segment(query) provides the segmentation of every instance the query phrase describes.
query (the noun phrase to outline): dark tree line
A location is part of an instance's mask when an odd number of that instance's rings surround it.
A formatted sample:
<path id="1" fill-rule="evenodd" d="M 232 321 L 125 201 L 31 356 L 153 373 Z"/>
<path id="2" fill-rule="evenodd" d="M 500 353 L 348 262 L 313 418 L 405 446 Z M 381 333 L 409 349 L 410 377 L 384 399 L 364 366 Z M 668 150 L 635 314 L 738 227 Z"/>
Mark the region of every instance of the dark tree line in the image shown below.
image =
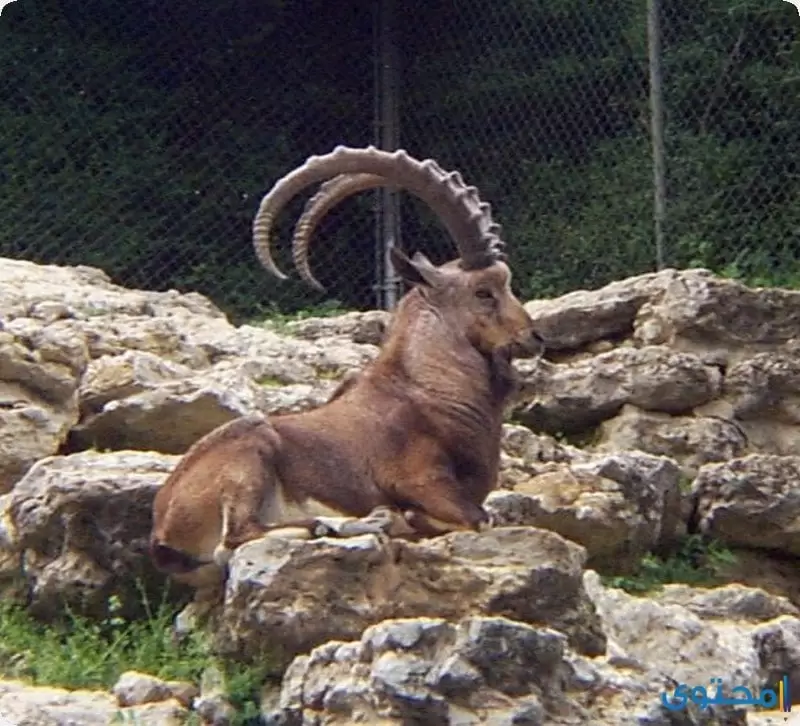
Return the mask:
<path id="1" fill-rule="evenodd" d="M 45 262 L 99 265 L 126 286 L 200 290 L 239 318 L 254 316 L 273 304 L 289 311 L 322 301 L 295 282 L 277 284 L 262 273 L 250 248 L 249 229 L 259 199 L 277 177 L 313 153 L 324 153 L 340 143 L 366 145 L 374 138 L 373 2 L 230 0 L 215 3 L 147 0 L 130 6 L 105 0 L 24 0 L 5 7 L 0 25 L 0 254 Z M 401 54 L 401 140 L 415 155 L 435 157 L 479 186 L 506 230 L 523 295 L 550 295 L 653 269 L 652 176 L 648 130 L 645 0 L 507 0 L 495 3 L 460 2 L 398 3 L 398 44 Z M 800 111 L 797 14 L 791 4 L 758 0 L 663 1 L 664 54 L 668 171 L 667 262 L 676 266 L 700 265 L 757 282 L 798 283 Z M 346 202 L 323 227 L 312 251 L 316 273 L 346 306 L 373 306 L 374 239 L 371 194 Z M 403 241 L 444 258 L 443 233 L 425 210 L 404 199 Z"/>

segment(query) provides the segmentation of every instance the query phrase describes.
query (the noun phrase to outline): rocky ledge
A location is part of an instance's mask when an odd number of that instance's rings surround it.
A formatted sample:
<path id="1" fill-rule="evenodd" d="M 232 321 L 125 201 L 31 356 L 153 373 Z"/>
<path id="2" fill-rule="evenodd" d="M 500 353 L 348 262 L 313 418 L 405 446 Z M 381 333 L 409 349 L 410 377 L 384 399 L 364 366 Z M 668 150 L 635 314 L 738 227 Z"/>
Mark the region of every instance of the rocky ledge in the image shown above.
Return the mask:
<path id="1" fill-rule="evenodd" d="M 370 535 L 338 540 L 252 542 L 235 552 L 225 592 L 213 615 L 212 649 L 221 657 L 249 663 L 269 656 L 282 678 L 264 682 L 261 722 L 275 724 L 637 724 L 643 726 L 785 723 L 782 716 L 728 703 L 670 711 L 659 698 L 680 684 L 707 685 L 712 677 L 756 693 L 785 678 L 800 704 L 800 600 L 798 512 L 800 505 L 800 292 L 750 288 L 702 270 L 668 270 L 526 305 L 551 347 L 543 360 L 517 363 L 524 384 L 505 425 L 501 486 L 486 502 L 499 526 L 483 534 L 457 533 L 417 543 L 379 541 Z M 111 600 L 122 618 L 140 615 L 140 587 L 159 593 L 165 586 L 145 557 L 152 497 L 183 451 L 202 434 L 237 415 L 303 410 L 325 402 L 340 378 L 375 357 L 389 316 L 379 310 L 289 323 L 234 326 L 201 295 L 123 289 L 97 269 L 52 267 L 0 259 L 0 594 L 18 599 L 42 620 L 59 616 L 65 605 L 90 617 L 105 617 Z M 211 668 L 202 683 L 168 683 L 145 673 L 125 673 L 111 693 L 68 691 L 0 680 L 0 715 L 18 724 L 42 724 L 232 722 L 234 715 Z M 737 556 L 726 584 L 708 588 L 673 584 L 641 597 L 607 585 L 600 575 L 635 575 L 643 557 L 672 552 L 688 536 L 708 538 Z"/>

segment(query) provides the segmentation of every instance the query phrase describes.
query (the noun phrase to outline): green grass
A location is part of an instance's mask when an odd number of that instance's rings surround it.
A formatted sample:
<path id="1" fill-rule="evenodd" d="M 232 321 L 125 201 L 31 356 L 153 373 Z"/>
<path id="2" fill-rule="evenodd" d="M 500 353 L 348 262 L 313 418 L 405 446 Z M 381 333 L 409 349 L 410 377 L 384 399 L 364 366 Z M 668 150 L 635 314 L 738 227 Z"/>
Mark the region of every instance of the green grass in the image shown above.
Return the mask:
<path id="1" fill-rule="evenodd" d="M 591 448 L 598 443 L 600 436 L 600 431 L 599 427 L 590 427 L 581 431 L 569 433 L 557 432 L 552 435 L 557 442 L 563 445 L 570 446 L 581 449 Z"/>
<path id="2" fill-rule="evenodd" d="M 336 300 L 330 300 L 315 306 L 289 313 L 282 312 L 277 308 L 272 308 L 266 311 L 265 316 L 250 320 L 246 323 L 253 326 L 267 327 L 278 332 L 286 333 L 288 324 L 310 318 L 331 317 L 342 315 L 352 311 L 342 307 L 340 302 Z"/>
<path id="3" fill-rule="evenodd" d="M 125 670 L 139 670 L 164 679 L 196 681 L 208 661 L 207 648 L 196 638 L 178 646 L 171 641 L 170 630 L 175 613 L 166 600 L 154 607 L 145 601 L 147 618 L 130 622 L 113 614 L 103 621 L 95 622 L 68 612 L 62 623 L 48 624 L 37 621 L 18 603 L 0 603 L 0 675 L 17 678 L 36 684 L 72 688 L 109 688 Z"/>
<path id="4" fill-rule="evenodd" d="M 273 376 L 263 376 L 255 379 L 255 383 L 260 386 L 269 388 L 276 387 L 281 387 L 287 385 L 286 382 L 280 379 Z"/>
<path id="5" fill-rule="evenodd" d="M 706 540 L 702 536 L 694 534 L 684 538 L 673 553 L 665 557 L 648 554 L 640 562 L 636 570 L 631 575 L 615 576 L 603 576 L 603 582 L 608 586 L 623 589 L 632 594 L 643 594 L 657 590 L 669 583 L 680 583 L 699 586 L 711 586 L 723 583 L 725 569 L 736 563 L 736 557 L 731 551 L 718 542 Z"/>
<path id="6" fill-rule="evenodd" d="M 17 679 L 41 686 L 109 690 L 124 671 L 135 670 L 164 679 L 199 683 L 203 671 L 213 664 L 224 673 L 228 699 L 237 711 L 236 726 L 250 723 L 257 714 L 261 687 L 272 671 L 268 662 L 258 666 L 219 661 L 212 655 L 206 638 L 200 633 L 192 634 L 178 643 L 173 640 L 171 629 L 177 610 L 165 597 L 158 605 L 148 602 L 142 592 L 146 617 L 140 620 L 128 620 L 113 614 L 101 621 L 92 621 L 68 611 L 61 623 L 44 623 L 35 619 L 18 603 L 0 601 L 0 677 Z"/>

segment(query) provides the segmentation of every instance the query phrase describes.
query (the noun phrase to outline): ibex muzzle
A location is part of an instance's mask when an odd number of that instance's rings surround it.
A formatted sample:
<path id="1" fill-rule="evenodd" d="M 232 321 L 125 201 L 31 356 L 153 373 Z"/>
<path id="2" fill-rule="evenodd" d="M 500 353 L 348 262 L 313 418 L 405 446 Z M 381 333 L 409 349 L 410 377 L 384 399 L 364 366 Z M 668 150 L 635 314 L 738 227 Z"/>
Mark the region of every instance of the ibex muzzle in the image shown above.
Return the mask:
<path id="1" fill-rule="evenodd" d="M 392 535 L 428 535 L 458 529 L 479 529 L 489 522 L 481 503 L 497 483 L 503 413 L 517 383 L 511 359 L 539 355 L 544 346 L 523 306 L 513 293 L 499 226 L 492 219 L 490 206 L 480 200 L 477 188 L 466 185 L 458 172 L 445 172 L 434 160 L 418 161 L 406 153 L 338 147 L 330 154 L 315 156 L 277 182 L 262 201 L 253 225 L 255 250 L 266 270 L 283 279 L 271 256 L 269 235 L 276 216 L 294 196 L 311 184 L 324 182 L 307 204 L 294 232 L 293 258 L 303 280 L 321 289 L 308 264 L 308 245 L 319 220 L 342 200 L 365 189 L 387 186 L 409 191 L 431 207 L 459 248 L 460 258 L 437 267 L 419 252 L 409 259 L 399 248 L 391 251 L 393 265 L 411 289 L 399 302 L 378 358 L 359 374 L 343 383 L 324 406 L 303 413 L 238 419 L 207 434 L 189 450 L 156 496 L 151 544 L 155 564 L 199 586 L 214 565 L 224 565 L 233 549 L 251 539 L 270 534 L 307 536 L 326 530 L 319 523 L 329 516 L 360 518 L 376 512 L 391 513 L 377 518 Z"/>

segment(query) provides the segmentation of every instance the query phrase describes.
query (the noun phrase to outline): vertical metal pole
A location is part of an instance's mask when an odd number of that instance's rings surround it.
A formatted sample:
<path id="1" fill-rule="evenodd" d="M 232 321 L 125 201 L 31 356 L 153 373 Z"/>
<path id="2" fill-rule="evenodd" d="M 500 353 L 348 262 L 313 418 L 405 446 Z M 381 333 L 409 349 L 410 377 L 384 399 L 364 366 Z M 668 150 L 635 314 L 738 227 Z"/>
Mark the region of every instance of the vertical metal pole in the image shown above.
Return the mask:
<path id="1" fill-rule="evenodd" d="M 664 230 L 666 219 L 666 195 L 664 129 L 663 86 L 662 79 L 661 56 L 660 0 L 648 0 L 648 19 L 647 23 L 649 68 L 651 124 L 651 137 L 654 179 L 654 229 L 657 269 L 661 270 L 665 266 L 664 243 Z"/>
<path id="2" fill-rule="evenodd" d="M 380 147 L 381 121 L 381 45 L 382 23 L 382 5 L 380 1 L 373 4 L 373 105 L 373 144 Z M 385 308 L 383 289 L 384 266 L 383 223 L 383 208 L 380 190 L 374 192 L 374 276 L 373 289 L 376 307 Z"/>
<path id="3" fill-rule="evenodd" d="M 378 14 L 376 26 L 376 116 L 375 143 L 380 148 L 394 152 L 399 146 L 399 111 L 398 55 L 395 34 L 395 0 L 380 0 L 378 4 Z M 389 310 L 394 309 L 400 293 L 400 282 L 391 263 L 389 252 L 393 246 L 400 246 L 400 211 L 398 194 L 394 190 L 382 188 L 377 191 L 376 220 L 376 285 L 380 297 L 379 304 Z"/>

